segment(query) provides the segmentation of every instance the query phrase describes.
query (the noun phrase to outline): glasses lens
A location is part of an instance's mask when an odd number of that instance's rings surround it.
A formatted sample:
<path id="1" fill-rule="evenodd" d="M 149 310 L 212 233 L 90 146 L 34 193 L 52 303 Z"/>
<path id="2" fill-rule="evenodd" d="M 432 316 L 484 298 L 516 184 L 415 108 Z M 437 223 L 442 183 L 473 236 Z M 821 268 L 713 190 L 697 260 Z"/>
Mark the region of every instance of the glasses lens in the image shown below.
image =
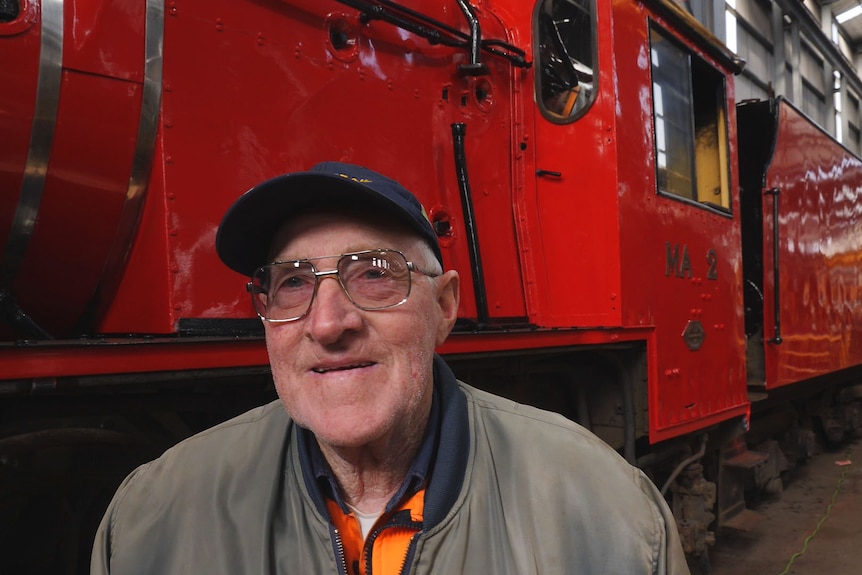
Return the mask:
<path id="1" fill-rule="evenodd" d="M 338 270 L 342 283 L 355 305 L 366 310 L 381 309 L 398 305 L 406 300 L 410 292 L 410 274 L 405 257 L 399 252 L 384 250 L 365 253 L 348 255 L 340 260 Z"/>
<path id="2" fill-rule="evenodd" d="M 267 265 L 258 269 L 253 278 L 253 286 L 252 295 L 255 308 L 258 314 L 269 320 L 281 321 L 299 318 L 307 312 L 314 294 L 316 279 L 313 266 L 308 262 L 287 262 Z"/>

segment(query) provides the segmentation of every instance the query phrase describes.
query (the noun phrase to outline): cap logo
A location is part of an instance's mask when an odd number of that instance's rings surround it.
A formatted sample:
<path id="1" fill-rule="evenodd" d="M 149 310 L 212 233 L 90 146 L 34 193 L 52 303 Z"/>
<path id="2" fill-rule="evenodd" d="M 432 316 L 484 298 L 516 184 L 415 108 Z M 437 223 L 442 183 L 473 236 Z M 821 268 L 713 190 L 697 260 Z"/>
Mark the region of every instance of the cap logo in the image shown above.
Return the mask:
<path id="1" fill-rule="evenodd" d="M 372 180 L 363 178 L 358 178 L 346 175 L 346 174 L 339 173 L 337 175 L 343 178 L 359 183 L 371 183 Z"/>

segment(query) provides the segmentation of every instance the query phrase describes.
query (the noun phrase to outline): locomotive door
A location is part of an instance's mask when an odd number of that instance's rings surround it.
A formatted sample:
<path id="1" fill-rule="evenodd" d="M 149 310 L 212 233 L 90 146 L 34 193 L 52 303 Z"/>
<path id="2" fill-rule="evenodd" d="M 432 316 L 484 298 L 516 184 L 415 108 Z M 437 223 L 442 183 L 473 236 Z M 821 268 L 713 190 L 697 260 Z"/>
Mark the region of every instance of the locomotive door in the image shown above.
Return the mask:
<path id="1" fill-rule="evenodd" d="M 537 221 L 541 222 L 542 249 L 546 261 L 558 263 L 543 268 L 536 300 L 536 319 L 540 325 L 616 325 L 619 321 L 619 303 L 609 296 L 617 292 L 617 270 L 615 194 L 607 192 L 615 189 L 613 145 L 606 131 L 606 118 L 613 117 L 613 103 L 610 97 L 598 102 L 597 37 L 596 3 L 591 0 L 542 0 L 537 4 L 533 17 L 535 63 L 536 141 L 536 199 Z"/>
<path id="2" fill-rule="evenodd" d="M 470 56 L 470 63 L 466 63 L 462 46 L 454 49 L 431 46 L 426 49 L 435 54 L 446 54 L 447 58 L 414 59 L 409 63 L 417 70 L 415 83 L 424 84 L 420 94 L 429 96 L 426 111 L 409 114 L 412 137 L 423 121 L 428 121 L 428 141 L 432 148 L 411 168 L 424 167 L 429 170 L 425 181 L 439 180 L 437 191 L 420 196 L 438 233 L 446 266 L 459 270 L 461 281 L 461 300 L 459 318 L 464 324 L 477 327 L 523 325 L 528 315 L 525 291 L 517 288 L 525 285 L 515 221 L 513 142 L 514 79 L 520 69 L 528 66 L 521 50 L 514 44 L 502 15 L 488 9 L 476 14 L 477 20 L 468 23 L 470 34 L 497 47 L 497 52 L 480 51 Z M 441 16 L 441 3 L 426 0 L 428 15 Z M 452 28 L 465 25 L 460 11 L 449 12 Z"/>

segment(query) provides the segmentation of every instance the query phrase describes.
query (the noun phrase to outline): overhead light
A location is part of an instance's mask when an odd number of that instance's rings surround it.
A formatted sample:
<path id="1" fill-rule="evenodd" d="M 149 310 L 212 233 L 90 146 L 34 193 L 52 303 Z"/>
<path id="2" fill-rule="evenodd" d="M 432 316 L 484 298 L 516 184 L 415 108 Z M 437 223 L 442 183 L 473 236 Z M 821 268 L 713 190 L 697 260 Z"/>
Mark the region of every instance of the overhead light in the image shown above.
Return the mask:
<path id="1" fill-rule="evenodd" d="M 840 25 L 847 21 L 862 14 L 862 5 L 858 5 L 853 8 L 842 13 L 836 16 L 836 20 Z"/>

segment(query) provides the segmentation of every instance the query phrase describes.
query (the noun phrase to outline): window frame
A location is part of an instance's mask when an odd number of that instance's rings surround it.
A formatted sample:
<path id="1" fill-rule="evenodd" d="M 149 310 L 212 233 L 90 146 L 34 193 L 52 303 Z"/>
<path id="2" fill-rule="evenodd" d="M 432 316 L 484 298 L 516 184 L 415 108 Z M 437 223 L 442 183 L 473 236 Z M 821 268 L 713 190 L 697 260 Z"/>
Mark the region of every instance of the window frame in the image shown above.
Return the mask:
<path id="1" fill-rule="evenodd" d="M 592 107 L 596 100 L 600 85 L 599 80 L 598 41 L 596 0 L 582 0 L 590 5 L 590 29 L 591 33 L 590 44 L 590 56 L 592 60 L 592 72 L 591 91 L 586 95 L 588 99 L 586 103 L 567 115 L 560 114 L 548 108 L 543 99 L 543 89 L 546 76 L 543 70 L 543 64 L 541 60 L 543 35 L 540 23 L 540 17 L 546 5 L 551 2 L 563 2 L 575 5 L 576 0 L 540 0 L 536 3 L 533 13 L 533 28 L 534 52 L 536 59 L 534 78 L 534 100 L 544 118 L 555 124 L 569 124 L 584 116 Z"/>
<path id="2" fill-rule="evenodd" d="M 729 115 L 727 92 L 727 77 L 720 69 L 705 59 L 658 22 L 650 18 L 648 25 L 648 38 L 650 54 L 650 71 L 651 117 L 653 132 L 653 144 L 655 191 L 657 195 L 698 207 L 714 213 L 728 217 L 733 217 L 733 200 L 731 176 L 731 159 Z M 691 198 L 662 188 L 659 183 L 661 179 L 660 173 L 658 139 L 659 126 L 656 112 L 655 69 L 653 62 L 653 43 L 654 33 L 686 57 L 688 79 L 689 99 L 688 112 L 689 130 L 692 136 L 687 143 L 690 168 Z M 716 97 L 714 114 L 716 147 L 715 153 L 718 163 L 718 179 L 722 203 L 726 195 L 726 205 L 698 199 L 698 158 L 696 134 L 698 127 L 695 111 L 698 103 L 704 103 L 702 97 L 697 97 L 696 68 L 710 71 L 710 77 L 701 81 L 714 82 Z"/>

